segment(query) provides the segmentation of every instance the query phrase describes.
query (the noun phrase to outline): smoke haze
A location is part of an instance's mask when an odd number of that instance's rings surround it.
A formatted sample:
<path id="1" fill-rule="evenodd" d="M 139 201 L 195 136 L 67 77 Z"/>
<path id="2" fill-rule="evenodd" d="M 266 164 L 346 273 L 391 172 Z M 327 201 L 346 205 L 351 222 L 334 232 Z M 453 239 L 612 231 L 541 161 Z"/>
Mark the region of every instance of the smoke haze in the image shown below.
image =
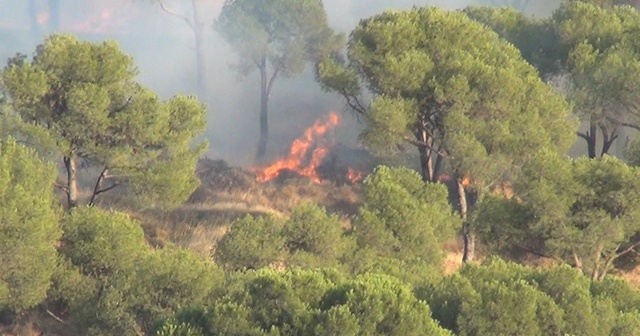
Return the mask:
<path id="1" fill-rule="evenodd" d="M 75 34 L 80 38 L 94 41 L 117 40 L 124 51 L 133 56 L 140 71 L 139 80 L 159 94 L 163 100 L 177 94 L 193 94 L 197 93 L 196 81 L 195 44 L 193 32 L 184 19 L 163 11 L 158 4 L 148 0 L 60 0 L 59 32 Z M 259 92 L 258 79 L 255 72 L 243 79 L 233 70 L 236 56 L 211 27 L 222 7 L 224 0 L 201 0 L 205 24 L 208 125 L 206 136 L 210 143 L 209 158 L 220 158 L 237 165 L 249 165 L 254 157 L 258 136 Z M 270 140 L 266 157 L 272 160 L 283 155 L 293 140 L 318 118 L 334 111 L 343 114 L 341 125 L 335 131 L 336 140 L 347 146 L 356 147 L 360 126 L 355 117 L 346 112 L 341 98 L 322 92 L 309 68 L 305 73 L 294 79 L 279 78 L 276 82 L 270 98 Z M 0 0 L 0 59 L 4 61 L 18 52 L 31 55 L 36 45 L 42 42 L 43 37 L 52 32 L 52 21 L 47 0 Z M 347 35 L 360 20 L 388 9 L 406 9 L 415 6 L 433 5 L 449 9 L 460 8 L 483 1 L 438 0 L 324 0 L 330 26 Z M 532 1 L 526 10 L 527 14 L 539 16 L 549 15 L 559 1 Z M 192 17 L 191 0 L 165 0 L 166 7 L 174 13 Z M 507 3 L 510 1 L 484 1 L 483 3 Z"/>

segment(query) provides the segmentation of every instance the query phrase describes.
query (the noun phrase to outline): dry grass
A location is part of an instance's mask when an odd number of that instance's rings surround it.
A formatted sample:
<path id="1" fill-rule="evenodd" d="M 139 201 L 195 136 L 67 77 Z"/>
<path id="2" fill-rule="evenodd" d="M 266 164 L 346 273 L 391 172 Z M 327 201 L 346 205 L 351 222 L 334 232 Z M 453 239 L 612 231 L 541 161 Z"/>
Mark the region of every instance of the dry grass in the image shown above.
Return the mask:
<path id="1" fill-rule="evenodd" d="M 287 216 L 292 208 L 306 201 L 312 201 L 326 207 L 329 211 L 343 215 L 345 228 L 351 225 L 346 218 L 355 214 L 360 204 L 360 187 L 334 182 L 315 183 L 307 178 L 283 174 L 281 178 L 265 183 L 258 183 L 254 174 L 239 168 L 228 166 L 224 161 L 204 159 L 198 165 L 198 174 L 201 184 L 186 203 L 173 210 L 155 209 L 141 209 L 132 204 L 125 187 L 119 187 L 99 196 L 96 203 L 99 207 L 115 209 L 127 213 L 140 222 L 149 243 L 156 248 L 171 243 L 208 256 L 215 244 L 228 230 L 234 220 L 247 215 L 266 215 Z M 80 181 L 79 200 L 80 204 L 86 204 L 91 196 L 92 186 L 91 176 Z M 61 203 L 66 205 L 66 195 L 59 189 L 57 194 Z M 97 175 L 90 169 L 79 175 Z M 63 183 L 66 177 L 62 173 L 59 178 L 59 183 Z"/>
<path id="2" fill-rule="evenodd" d="M 614 274 L 626 280 L 635 288 L 640 288 L 640 265 L 630 270 L 615 270 Z"/>
<path id="3" fill-rule="evenodd" d="M 291 208 L 305 201 L 312 201 L 326 207 L 331 211 L 346 214 L 354 214 L 361 202 L 360 197 L 360 189 L 358 185 L 350 185 L 338 182 L 327 181 L 319 184 L 314 182 L 307 178 L 289 174 L 283 174 L 278 178 L 270 182 L 262 183 L 257 182 L 254 174 L 238 168 L 230 167 L 222 161 L 208 160 L 202 160 L 199 166 L 199 174 L 202 184 L 193 194 L 189 202 L 198 204 L 243 203 L 249 208 L 255 208 L 270 209 L 276 212 L 288 213 Z"/>

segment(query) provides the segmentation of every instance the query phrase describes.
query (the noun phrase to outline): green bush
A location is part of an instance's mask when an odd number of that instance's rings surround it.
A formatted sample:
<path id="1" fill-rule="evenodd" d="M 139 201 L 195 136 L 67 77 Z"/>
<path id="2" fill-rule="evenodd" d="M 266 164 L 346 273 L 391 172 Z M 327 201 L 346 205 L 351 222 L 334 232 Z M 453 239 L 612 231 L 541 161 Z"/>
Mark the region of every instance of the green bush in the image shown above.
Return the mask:
<path id="1" fill-rule="evenodd" d="M 384 275 L 372 274 L 360 275 L 354 280 L 336 288 L 328 291 L 321 305 L 320 320 L 322 324 L 317 325 L 315 329 L 326 334 L 331 330 L 337 330 L 342 327 L 347 327 L 347 334 L 358 335 L 452 335 L 447 331 L 439 327 L 437 323 L 432 319 L 429 307 L 425 302 L 419 300 L 414 296 L 411 286 L 405 284 L 394 278 Z"/>
<path id="2" fill-rule="evenodd" d="M 635 303 L 638 293 L 614 279 L 607 280 L 608 283 L 596 283 L 570 267 L 564 266 L 536 269 L 496 259 L 490 259 L 482 265 L 466 265 L 457 273 L 444 279 L 435 285 L 424 287 L 417 291 L 419 297 L 428 301 L 440 325 L 460 335 L 588 335 L 601 335 L 620 334 L 628 330 L 635 331 L 633 321 L 637 319 L 638 307 Z"/>
<path id="3" fill-rule="evenodd" d="M 7 309 L 18 312 L 34 306 L 44 300 L 57 264 L 55 245 L 61 234 L 59 223 L 61 213 L 59 207 L 54 205 L 55 200 L 53 191 L 56 175 L 55 167 L 40 160 L 33 150 L 20 146 L 13 138 L 0 142 L 0 311 Z"/>
<path id="4" fill-rule="evenodd" d="M 348 261 L 355 272 L 360 273 L 369 271 L 386 272 L 415 284 L 428 282 L 442 274 L 443 260 L 442 246 L 445 241 L 454 237 L 457 228 L 461 227 L 461 220 L 453 211 L 448 201 L 447 190 L 445 186 L 438 184 L 425 184 L 417 173 L 405 168 L 390 168 L 380 165 L 364 182 L 365 202 L 354 222 L 354 232 L 359 250 L 357 258 L 352 258 Z"/>
<path id="5" fill-rule="evenodd" d="M 327 214 L 325 209 L 318 206 L 312 203 L 306 203 L 292 209 L 292 216 L 286 221 L 282 230 L 282 234 L 285 240 L 285 247 L 291 256 L 288 261 L 287 265 L 313 268 L 335 266 L 339 259 L 345 251 L 346 245 L 343 238 L 343 231 L 340 220 L 337 216 Z"/>
<path id="6" fill-rule="evenodd" d="M 63 220 L 64 235 L 62 240 L 60 268 L 54 280 L 55 288 L 51 292 L 51 299 L 63 303 L 71 317 L 76 333 L 92 335 L 136 335 L 153 330 L 158 321 L 173 316 L 181 310 L 193 306 L 202 306 L 221 282 L 222 275 L 215 264 L 189 251 L 171 247 L 155 251 L 146 244 L 140 225 L 125 214 L 93 208 L 74 208 Z M 188 330 L 184 328 L 172 329 L 168 326 L 166 332 L 173 330 Z"/>
<path id="7" fill-rule="evenodd" d="M 283 258 L 284 243 L 285 241 L 281 234 L 281 230 L 283 226 L 283 221 L 273 216 L 259 217 L 248 216 L 234 222 L 230 230 L 218 243 L 215 249 L 215 261 L 227 270 L 257 269 L 268 266 L 279 261 Z"/>

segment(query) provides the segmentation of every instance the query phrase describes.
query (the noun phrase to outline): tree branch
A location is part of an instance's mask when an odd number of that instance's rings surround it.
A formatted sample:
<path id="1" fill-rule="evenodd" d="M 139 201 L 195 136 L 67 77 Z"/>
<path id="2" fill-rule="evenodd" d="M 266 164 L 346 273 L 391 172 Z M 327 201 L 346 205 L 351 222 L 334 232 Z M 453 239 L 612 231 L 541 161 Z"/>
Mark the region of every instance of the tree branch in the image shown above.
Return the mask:
<path id="1" fill-rule="evenodd" d="M 516 245 L 517 247 L 525 252 L 530 253 L 533 255 L 540 257 L 554 260 L 562 262 L 564 261 L 560 258 L 556 256 L 546 254 L 521 245 Z"/>
<path id="2" fill-rule="evenodd" d="M 576 252 L 574 251 L 573 250 L 572 254 L 574 261 L 575 267 L 581 271 L 583 270 L 583 266 L 581 261 Z"/>
<path id="3" fill-rule="evenodd" d="M 280 69 L 277 66 L 268 82 L 266 89 L 267 96 L 268 95 L 272 92 L 271 91 L 272 87 L 278 74 Z"/>
<path id="4" fill-rule="evenodd" d="M 46 313 L 56 320 L 58 322 L 64 325 L 67 325 L 66 322 L 59 317 L 57 316 L 47 308 L 45 308 Z"/>
<path id="5" fill-rule="evenodd" d="M 106 192 L 115 188 L 118 186 L 122 185 L 122 183 L 114 183 L 114 184 L 106 188 L 99 190 L 96 192 L 96 196 L 102 193 Z"/>
<path id="6" fill-rule="evenodd" d="M 406 136 L 402 139 L 409 143 L 415 146 L 424 146 L 431 151 L 436 153 L 443 158 L 448 159 L 452 158 L 449 154 L 445 152 L 439 147 L 438 149 L 434 148 L 431 144 L 413 139 L 410 138 Z"/>
<path id="7" fill-rule="evenodd" d="M 100 174 L 97 180 L 96 181 L 91 199 L 90 198 L 89 206 L 93 206 L 95 204 L 95 200 L 98 195 L 114 188 L 121 184 L 115 182 L 109 187 L 99 190 L 100 186 L 101 186 L 103 181 L 107 176 L 109 168 L 105 167 Z"/>
<path id="8" fill-rule="evenodd" d="M 56 187 L 60 189 L 68 195 L 69 195 L 69 190 L 67 186 L 62 185 L 58 183 L 56 183 L 55 186 Z"/>
<path id="9" fill-rule="evenodd" d="M 640 131 L 640 126 L 633 124 L 625 122 L 620 122 L 620 125 L 626 127 L 627 127 Z"/>
<path id="10" fill-rule="evenodd" d="M 185 16 L 169 9 L 163 2 L 164 1 L 159 1 L 160 6 L 162 10 L 171 15 L 182 19 L 190 26 L 192 30 L 196 31 L 196 26 Z"/>
<path id="11" fill-rule="evenodd" d="M 589 138 L 587 134 L 581 132 L 577 132 L 577 136 L 582 138 L 587 141 L 589 141 Z"/>
<path id="12" fill-rule="evenodd" d="M 362 115 L 366 114 L 367 110 L 361 103 L 357 97 L 355 96 L 349 95 L 345 93 L 347 92 L 341 92 L 341 93 L 345 99 L 347 105 L 352 109 L 358 113 Z"/>
<path id="13" fill-rule="evenodd" d="M 638 241 L 632 244 L 628 247 L 621 251 L 616 253 L 615 256 L 615 258 L 617 258 L 628 253 L 632 251 L 637 247 L 640 246 L 640 241 Z"/>

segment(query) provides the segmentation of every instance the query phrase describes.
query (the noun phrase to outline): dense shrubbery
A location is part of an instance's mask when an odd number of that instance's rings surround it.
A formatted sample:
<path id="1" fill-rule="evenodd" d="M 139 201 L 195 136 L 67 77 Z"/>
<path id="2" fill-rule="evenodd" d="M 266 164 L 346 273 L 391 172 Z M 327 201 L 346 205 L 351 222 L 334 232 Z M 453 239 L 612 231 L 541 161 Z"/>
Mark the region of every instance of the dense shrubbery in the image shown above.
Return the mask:
<path id="1" fill-rule="evenodd" d="M 87 207 L 76 208 L 59 219 L 52 197 L 27 200 L 24 190 L 31 190 L 28 195 L 39 195 L 28 174 L 44 174 L 50 169 L 36 160 L 31 163 L 25 158 L 30 152 L 12 142 L 2 145 L 3 161 L 13 189 L 6 189 L 35 205 L 28 211 L 4 218 L 3 235 L 14 233 L 9 224 L 25 221 L 51 224 L 32 241 L 35 246 L 24 251 L 39 251 L 28 265 L 41 265 L 37 282 L 16 280 L 19 272 L 9 271 L 15 278 L 3 278 L 3 286 L 13 295 L 3 297 L 5 309 L 19 311 L 44 301 L 65 316 L 73 333 L 92 335 L 135 335 L 143 333 L 174 335 L 493 335 L 565 335 L 631 335 L 640 333 L 640 293 L 621 280 L 608 277 L 596 282 L 565 266 L 546 269 L 534 269 L 492 258 L 484 266 L 468 265 L 447 278 L 442 276 L 442 243 L 452 237 L 460 222 L 448 203 L 446 190 L 442 185 L 424 184 L 417 173 L 408 170 L 379 167 L 364 183 L 365 202 L 350 228 L 340 218 L 311 203 L 294 208 L 289 217 L 247 217 L 237 221 L 216 247 L 214 258 L 228 272 L 225 276 L 214 263 L 187 251 L 169 246 L 158 250 L 148 247 L 139 223 L 122 213 Z M 2 250 L 6 262 L 1 266 L 13 265 L 7 257 L 29 255 L 17 250 Z M 60 228 L 64 233 L 60 240 L 56 262 L 54 243 Z"/>
<path id="2" fill-rule="evenodd" d="M 45 299 L 56 264 L 55 243 L 60 236 L 59 219 L 60 211 L 54 204 L 53 187 L 56 175 L 54 167 L 39 160 L 34 151 L 17 144 L 13 138 L 6 142 L 0 142 L 0 312 L 6 309 L 16 312 L 20 312 L 36 305 Z"/>
<path id="3" fill-rule="evenodd" d="M 153 335 L 172 336 L 261 335 L 640 335 L 640 292 L 622 280 L 607 275 L 616 260 L 640 247 L 640 170 L 614 158 L 568 160 L 551 147 L 536 151 L 545 142 L 565 145 L 574 130 L 565 134 L 568 104 L 541 82 L 512 46 L 461 14 L 416 9 L 408 13 L 388 13 L 362 23 L 357 32 L 366 36 L 373 26 L 380 34 L 376 39 L 362 39 L 350 49 L 348 59 L 364 61 L 357 67 L 324 69 L 325 86 L 341 87 L 351 107 L 365 109 L 354 95 L 361 90 L 354 71 L 384 82 L 363 139 L 394 149 L 407 142 L 420 148 L 424 176 L 405 168 L 378 167 L 363 183 L 364 202 L 355 218 L 343 218 L 312 203 L 301 204 L 283 216 L 248 216 L 235 221 L 227 234 L 218 241 L 209 259 L 169 244 L 160 250 L 148 246 L 141 224 L 125 213 L 78 205 L 76 163 L 99 164 L 100 174 L 88 204 L 95 204 L 94 197 L 123 183 L 141 200 L 154 204 L 173 204 L 186 198 L 196 185 L 193 169 L 200 149 L 189 147 L 194 136 L 203 128 L 204 107 L 193 98 L 178 97 L 162 105 L 155 95 L 135 84 L 131 60 L 110 43 L 95 45 L 66 36 L 49 37 L 31 62 L 16 56 L 2 74 L 0 109 L 0 136 L 0 321 L 38 311 L 54 316 L 72 335 Z M 573 39 L 584 31 L 581 25 L 601 15 L 617 20 L 612 32 L 640 31 L 640 17 L 628 8 L 607 10 L 582 4 L 568 4 L 556 15 L 571 61 L 583 64 L 562 64 L 574 77 L 596 82 L 577 88 L 582 109 L 594 102 L 588 98 L 629 69 L 623 65 L 610 77 L 595 60 L 617 63 L 619 57 L 635 57 L 634 35 L 615 42 L 604 55 Z M 467 243 L 478 233 L 492 253 L 504 256 L 516 249 L 552 256 L 563 265 L 535 269 L 489 257 L 484 264 L 467 264 L 451 275 L 443 275 L 443 246 L 462 227 Z M 68 212 L 64 214 L 54 196 L 55 168 L 39 159 L 33 150 L 17 144 L 9 134 L 51 140 L 48 145 L 64 157 L 67 184 L 58 186 L 67 196 Z M 461 32 L 471 31 L 451 54 L 458 61 L 446 63 L 437 47 L 424 54 L 425 40 L 450 45 L 449 37 L 415 25 L 421 17 Z M 507 32 L 527 20 L 508 11 L 475 10 L 466 11 L 479 20 L 496 20 L 498 33 L 520 41 L 522 31 Z M 606 125 L 591 116 L 591 127 L 599 127 L 608 147 L 618 137 L 619 115 L 605 114 Z M 458 194 L 449 195 L 446 186 L 434 182 L 442 164 L 452 171 Z M 477 45 L 476 36 L 490 52 L 507 51 L 512 70 L 497 60 L 505 53 L 462 52 L 465 45 Z M 505 78 L 518 83 L 525 72 L 533 90 L 503 90 Z M 396 41 L 396 37 L 408 39 L 383 56 L 376 47 Z M 494 182 L 511 188 L 512 195 L 490 195 Z M 634 92 L 617 97 L 624 106 L 639 106 Z M 546 62 L 530 50 L 523 55 L 542 68 Z M 591 133 L 583 135 L 592 156 L 597 138 Z M 633 164 L 640 150 L 632 145 L 628 151 Z M 538 21 L 534 31 L 549 33 L 550 28 Z M 466 193 L 478 195 L 478 202 L 466 204 Z M 385 37 L 390 26 L 398 31 L 392 39 Z M 448 200 L 458 198 L 458 215 Z M 483 66 L 474 56 L 483 58 L 491 67 Z M 539 105 L 549 97 L 550 106 Z M 436 70 L 437 77 L 423 76 Z"/>
<path id="4" fill-rule="evenodd" d="M 352 227 L 344 225 L 341 219 L 310 203 L 294 208 L 289 217 L 248 217 L 238 220 L 216 248 L 214 257 L 227 272 L 223 273 L 214 263 L 188 251 L 169 246 L 156 250 L 146 244 L 141 226 L 126 214 L 89 207 L 79 207 L 60 217 L 51 198 L 32 199 L 34 206 L 28 211 L 5 217 L 2 229 L 5 236 L 15 231 L 9 224 L 32 221 L 50 224 L 44 233 L 32 242 L 37 248 L 24 251 L 39 251 L 29 265 L 41 265 L 37 283 L 3 277 L 3 287 L 14 293 L 27 293 L 31 296 L 2 296 L 4 308 L 20 311 L 43 302 L 64 317 L 70 333 L 90 335 L 131 335 L 148 334 L 182 336 L 233 335 L 510 335 L 515 333 L 526 335 L 632 335 L 640 333 L 640 293 L 625 282 L 612 277 L 592 280 L 568 266 L 536 269 L 491 258 L 483 265 L 466 265 L 458 272 L 445 277 L 442 272 L 442 245 L 461 224 L 450 208 L 444 186 L 423 183 L 418 174 L 408 170 L 379 167 L 364 183 L 365 202 Z M 2 144 L 2 164 L 10 170 L 15 196 L 30 188 L 32 196 L 41 193 L 27 177 L 32 173 L 45 174 L 49 168 L 35 160 L 31 164 L 23 155 L 31 153 L 13 142 Z M 14 256 L 32 256 L 26 252 L 3 250 L 3 258 Z M 64 232 L 57 247 L 57 263 L 54 244 L 60 229 Z"/>
<path id="5" fill-rule="evenodd" d="M 124 214 L 91 208 L 77 208 L 63 219 L 62 226 L 65 231 L 60 249 L 61 269 L 55 280 L 50 297 L 72 316 L 76 332 L 91 335 L 134 335 L 150 328 L 160 319 L 170 317 L 184 307 L 204 304 L 208 294 L 214 291 L 223 278 L 214 264 L 188 251 L 169 247 L 159 250 L 154 250 L 147 246 L 140 225 Z"/>
<path id="6" fill-rule="evenodd" d="M 230 231 L 218 244 L 214 258 L 228 270 L 256 269 L 261 267 L 296 266 L 309 268 L 322 267 L 348 268 L 354 273 L 377 272 L 392 275 L 413 283 L 424 283 L 435 279 L 441 274 L 443 256 L 442 245 L 446 240 L 454 237 L 455 231 L 460 225 L 460 220 L 447 202 L 447 190 L 443 185 L 425 184 L 416 172 L 402 168 L 390 168 L 381 166 L 364 181 L 365 193 L 365 203 L 359 214 L 353 221 L 353 229 L 342 229 L 340 219 L 333 215 L 328 215 L 324 209 L 312 204 L 305 204 L 293 209 L 290 219 L 283 219 L 272 216 L 257 218 L 250 216 L 235 222 Z"/>
<path id="7" fill-rule="evenodd" d="M 188 310 L 174 319 L 168 321 L 161 327 L 159 335 L 182 335 L 181 331 L 193 335 L 450 335 L 432 319 L 428 305 L 414 296 L 412 287 L 386 275 L 365 274 L 349 280 L 331 271 L 293 269 L 285 272 L 262 270 L 232 275 L 227 292 L 199 311 Z"/>
<path id="8" fill-rule="evenodd" d="M 602 282 L 590 280 L 569 267 L 561 266 L 545 269 L 535 269 L 493 258 L 481 265 L 467 265 L 460 272 L 444 278 L 438 283 L 417 289 L 395 278 L 380 274 L 363 274 L 353 278 L 342 276 L 334 271 L 293 269 L 285 271 L 263 270 L 235 273 L 228 278 L 225 292 L 198 309 L 186 309 L 160 327 L 158 335 L 497 335 L 637 335 L 640 329 L 637 322 L 640 318 L 640 293 L 621 280 L 608 278 Z"/>

